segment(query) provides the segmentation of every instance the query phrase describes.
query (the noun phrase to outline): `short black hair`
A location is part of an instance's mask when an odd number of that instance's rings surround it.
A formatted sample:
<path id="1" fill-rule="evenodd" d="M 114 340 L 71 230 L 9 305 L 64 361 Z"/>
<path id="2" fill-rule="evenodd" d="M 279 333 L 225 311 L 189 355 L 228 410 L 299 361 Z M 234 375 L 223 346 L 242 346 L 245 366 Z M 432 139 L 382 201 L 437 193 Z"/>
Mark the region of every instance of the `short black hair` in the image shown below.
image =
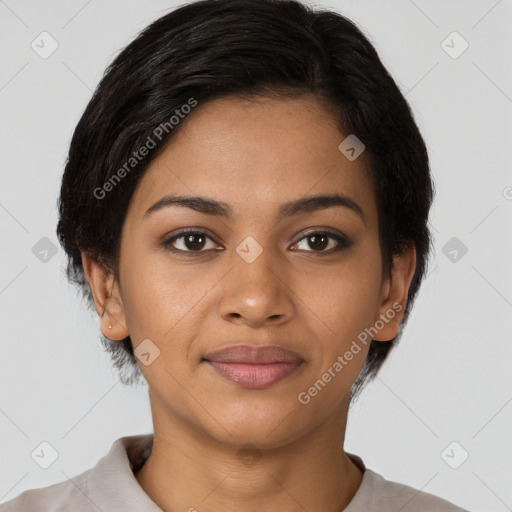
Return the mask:
<path id="1" fill-rule="evenodd" d="M 414 243 L 417 255 L 416 267 L 409 291 L 402 326 L 406 323 L 415 297 L 425 274 L 432 242 L 427 222 L 434 192 L 426 147 L 406 100 L 379 58 L 372 44 L 352 21 L 336 12 L 312 7 L 295 0 L 201 0 L 182 5 L 156 20 L 139 33 L 117 56 L 107 68 L 73 133 L 61 186 L 57 235 L 68 257 L 66 272 L 69 281 L 78 285 L 92 309 L 95 304 L 82 267 L 81 251 L 86 252 L 118 278 L 120 236 L 129 203 L 136 186 L 147 167 L 184 123 L 171 121 L 186 105 L 201 104 L 217 98 L 234 97 L 249 99 L 260 97 L 291 98 L 312 94 L 327 106 L 345 135 L 354 134 L 363 142 L 377 201 L 383 274 L 389 277 L 393 258 Z M 100 336 L 104 347 L 109 352 L 123 384 L 140 382 L 141 375 L 130 338 L 115 342 Z M 352 389 L 352 397 L 374 376 L 400 337 L 387 342 L 372 340 L 364 366 Z M 150 139 L 155 142 L 155 130 L 160 127 L 157 147 L 148 152 L 139 151 Z M 108 200 L 101 200 L 104 190 L 108 190 Z M 134 168 L 126 168 L 130 160 Z"/>

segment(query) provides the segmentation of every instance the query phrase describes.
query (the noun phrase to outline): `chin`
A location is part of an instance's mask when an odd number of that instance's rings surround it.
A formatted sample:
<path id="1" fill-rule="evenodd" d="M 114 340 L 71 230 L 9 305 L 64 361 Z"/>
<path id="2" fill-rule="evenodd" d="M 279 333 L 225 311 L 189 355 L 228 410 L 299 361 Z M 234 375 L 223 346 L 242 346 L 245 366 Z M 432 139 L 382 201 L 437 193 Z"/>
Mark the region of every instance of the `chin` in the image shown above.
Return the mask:
<path id="1" fill-rule="evenodd" d="M 256 408 L 248 404 L 246 411 L 242 405 L 238 403 L 236 412 L 223 410 L 217 413 L 212 412 L 212 416 L 220 422 L 207 422 L 214 428 L 209 434 L 223 443 L 239 448 L 247 444 L 263 449 L 269 449 L 283 446 L 295 440 L 305 434 L 304 427 L 300 427 L 301 423 L 297 416 L 301 409 L 297 409 L 295 416 L 292 407 L 285 407 L 281 403 L 279 407 Z"/>

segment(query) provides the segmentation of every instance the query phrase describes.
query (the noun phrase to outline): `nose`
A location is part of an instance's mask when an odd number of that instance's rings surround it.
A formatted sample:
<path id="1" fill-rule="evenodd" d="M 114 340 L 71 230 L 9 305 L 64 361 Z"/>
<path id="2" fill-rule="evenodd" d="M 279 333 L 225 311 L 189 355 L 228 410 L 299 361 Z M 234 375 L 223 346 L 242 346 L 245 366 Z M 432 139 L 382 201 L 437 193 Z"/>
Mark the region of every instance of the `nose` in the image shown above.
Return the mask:
<path id="1" fill-rule="evenodd" d="M 289 269 L 286 268 L 286 262 L 278 260 L 272 251 L 264 249 L 255 259 L 244 257 L 244 253 L 233 252 L 232 269 L 222 281 L 222 293 L 219 305 L 220 314 L 226 320 L 231 322 L 244 323 L 252 327 L 262 326 L 268 324 L 274 326 L 287 322 L 293 317 L 295 306 Z"/>

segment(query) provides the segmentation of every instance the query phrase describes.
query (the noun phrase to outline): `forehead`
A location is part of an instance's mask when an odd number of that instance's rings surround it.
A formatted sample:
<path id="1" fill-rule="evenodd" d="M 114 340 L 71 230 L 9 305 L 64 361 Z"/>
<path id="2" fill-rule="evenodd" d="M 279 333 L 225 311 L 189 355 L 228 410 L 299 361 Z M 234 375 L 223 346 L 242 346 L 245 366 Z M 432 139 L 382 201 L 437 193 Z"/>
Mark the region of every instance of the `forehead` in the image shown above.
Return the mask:
<path id="1" fill-rule="evenodd" d="M 352 162 L 337 148 L 346 137 L 339 129 L 337 121 L 315 97 L 310 96 L 297 99 L 279 99 L 261 98 L 254 102 L 232 97 L 214 100 L 198 106 L 183 120 L 183 124 L 159 155 L 149 166 L 142 177 L 131 201 L 129 215 L 141 220 L 145 211 L 165 195 L 174 194 L 215 198 L 233 206 L 234 217 L 252 217 L 267 213 L 277 212 L 282 204 L 306 196 L 338 193 L 351 198 L 362 207 L 369 222 L 375 222 L 377 214 L 374 193 L 366 167 L 366 156 L 364 152 Z"/>

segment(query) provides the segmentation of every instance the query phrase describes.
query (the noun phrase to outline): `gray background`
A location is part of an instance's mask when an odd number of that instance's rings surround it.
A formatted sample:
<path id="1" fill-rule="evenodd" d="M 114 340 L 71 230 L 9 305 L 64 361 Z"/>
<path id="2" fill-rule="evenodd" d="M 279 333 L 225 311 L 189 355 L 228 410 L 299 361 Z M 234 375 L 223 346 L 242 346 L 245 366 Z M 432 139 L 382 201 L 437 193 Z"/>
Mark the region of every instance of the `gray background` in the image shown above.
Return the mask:
<path id="1" fill-rule="evenodd" d="M 361 456 L 368 466 L 384 476 L 443 497 L 473 511 L 512 511 L 512 384 L 511 314 L 512 310 L 512 179 L 510 150 L 512 126 L 512 1 L 492 1 L 332 0 L 315 4 L 334 8 L 356 22 L 370 38 L 411 105 L 429 149 L 437 193 L 431 216 L 436 252 L 401 343 L 376 379 L 353 408 L 348 427 L 346 449 Z M 72 132 L 107 64 L 146 25 L 178 4 L 171 1 L 0 1 L 0 136 L 1 150 L 0 223 L 2 242 L 0 257 L 0 309 L 2 332 L 0 381 L 0 502 L 8 501 L 26 489 L 46 486 L 67 479 L 93 466 L 118 437 L 153 431 L 146 387 L 131 389 L 122 386 L 99 342 L 99 321 L 82 304 L 64 276 L 64 255 L 55 235 L 60 178 Z M 40 468 L 30 456 L 43 440 L 53 445 L 60 457 L 47 469 Z M 59 43 L 56 51 L 44 60 L 30 45 L 45 30 Z M 48 241 L 39 242 L 44 236 L 58 248 L 55 255 L 41 253 Z M 470 46 L 459 56 L 465 42 L 451 33 L 456 30 Z M 447 464 L 458 465 L 467 451 L 469 458 L 455 470 Z"/>

